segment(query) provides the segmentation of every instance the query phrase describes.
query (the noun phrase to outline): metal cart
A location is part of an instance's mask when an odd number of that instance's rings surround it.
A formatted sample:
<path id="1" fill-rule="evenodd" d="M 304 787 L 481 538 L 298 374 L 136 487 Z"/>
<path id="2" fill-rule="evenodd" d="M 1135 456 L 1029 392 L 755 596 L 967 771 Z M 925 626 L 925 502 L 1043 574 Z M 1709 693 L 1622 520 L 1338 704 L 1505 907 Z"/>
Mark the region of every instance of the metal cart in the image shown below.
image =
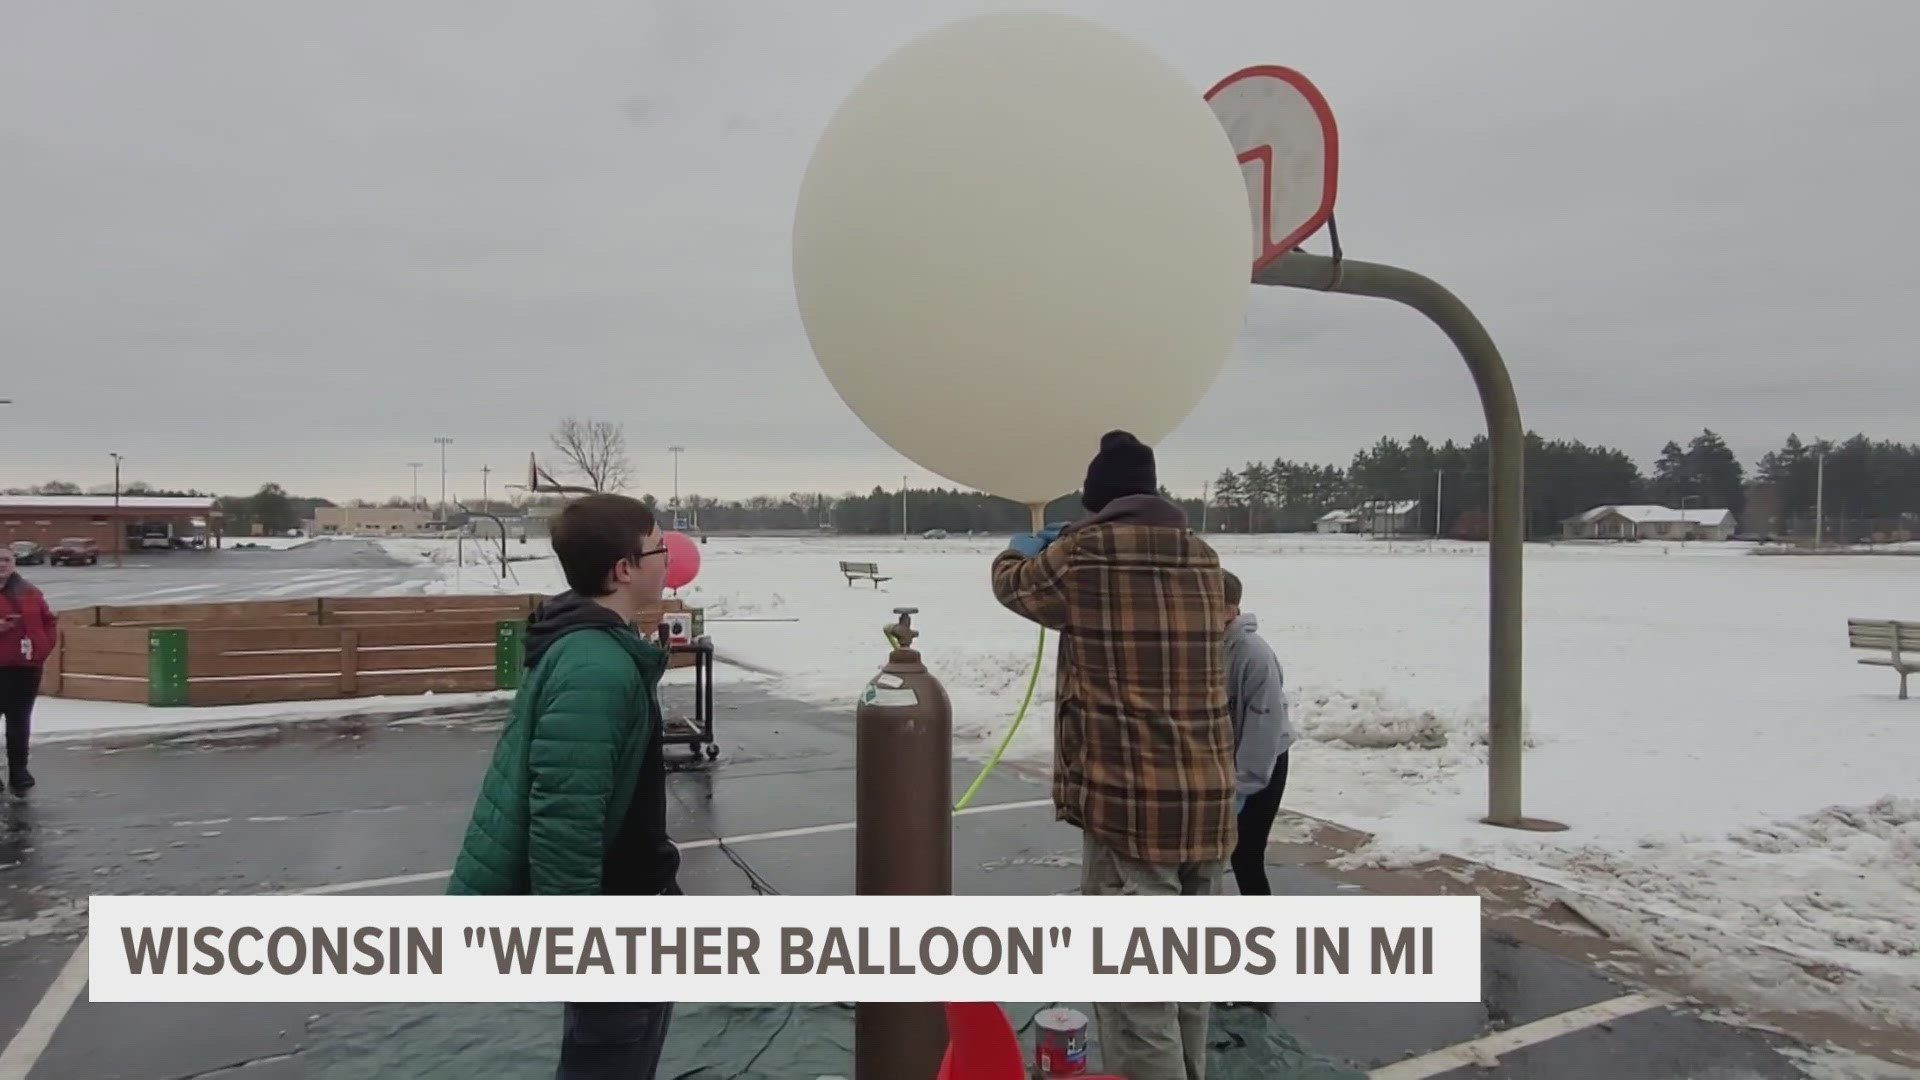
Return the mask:
<path id="1" fill-rule="evenodd" d="M 692 716 L 668 714 L 664 699 L 661 704 L 663 716 L 663 740 L 666 744 L 687 746 L 697 760 L 703 754 L 708 761 L 717 759 L 720 752 L 714 737 L 713 671 L 714 651 L 710 638 L 703 635 L 690 643 L 672 645 L 669 650 L 671 657 L 670 667 L 688 666 L 678 658 L 689 657 L 695 673 Z"/>

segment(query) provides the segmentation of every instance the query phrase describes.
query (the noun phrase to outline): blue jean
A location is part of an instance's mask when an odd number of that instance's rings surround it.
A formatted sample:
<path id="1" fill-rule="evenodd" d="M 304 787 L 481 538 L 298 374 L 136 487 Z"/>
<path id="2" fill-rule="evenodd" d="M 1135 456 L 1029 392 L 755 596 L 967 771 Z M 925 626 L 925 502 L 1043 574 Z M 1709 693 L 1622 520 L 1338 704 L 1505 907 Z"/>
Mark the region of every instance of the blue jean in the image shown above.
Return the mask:
<path id="1" fill-rule="evenodd" d="M 672 1002 L 638 1003 L 593 1003 L 566 1003 L 564 1010 L 562 1049 L 555 1080 L 654 1080 L 661 1057 L 673 1010 Z M 669 884 L 661 895 L 677 896 L 682 894 L 677 882 Z"/>
<path id="2" fill-rule="evenodd" d="M 672 1002 L 651 1003 L 566 1003 L 562 1047 L 556 1080 L 654 1080 L 666 1038 L 673 1009 Z"/>

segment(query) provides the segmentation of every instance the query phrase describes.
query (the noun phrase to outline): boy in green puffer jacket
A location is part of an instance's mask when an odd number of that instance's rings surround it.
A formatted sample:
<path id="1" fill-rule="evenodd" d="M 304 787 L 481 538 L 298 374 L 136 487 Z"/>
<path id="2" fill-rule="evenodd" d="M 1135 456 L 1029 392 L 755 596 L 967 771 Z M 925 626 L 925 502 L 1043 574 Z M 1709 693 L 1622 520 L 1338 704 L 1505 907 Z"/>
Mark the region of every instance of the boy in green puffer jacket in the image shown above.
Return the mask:
<path id="1" fill-rule="evenodd" d="M 678 853 L 666 831 L 665 767 L 656 692 L 668 655 L 633 629 L 631 621 L 658 606 L 668 560 L 661 531 L 647 506 L 622 495 L 593 495 L 569 504 L 553 521 L 552 543 L 571 590 L 541 604 L 529 619 L 526 660 L 530 670 L 501 733 L 450 879 L 449 895 L 677 895 Z M 671 1014 L 671 1003 L 570 1003 L 566 1007 L 558 1080 L 650 1080 L 655 1074 Z"/>

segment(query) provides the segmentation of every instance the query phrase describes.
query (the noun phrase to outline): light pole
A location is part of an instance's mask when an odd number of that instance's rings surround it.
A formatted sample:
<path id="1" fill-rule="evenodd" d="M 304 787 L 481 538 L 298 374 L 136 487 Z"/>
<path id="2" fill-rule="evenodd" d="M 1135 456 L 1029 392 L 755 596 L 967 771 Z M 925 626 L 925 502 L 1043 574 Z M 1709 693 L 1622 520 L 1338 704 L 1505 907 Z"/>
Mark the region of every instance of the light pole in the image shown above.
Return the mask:
<path id="1" fill-rule="evenodd" d="M 482 471 L 483 477 L 483 494 L 482 507 L 483 511 L 491 510 L 490 501 L 488 494 L 489 490 L 489 479 L 491 470 L 490 465 L 483 465 Z"/>
<path id="2" fill-rule="evenodd" d="M 902 478 L 901 501 L 902 525 L 902 536 L 906 537 L 908 533 L 908 517 L 907 490 L 908 478 L 904 474 Z"/>
<path id="3" fill-rule="evenodd" d="M 120 515 L 121 497 L 121 467 L 124 456 L 116 452 L 109 452 L 114 462 L 114 508 L 113 519 L 114 541 L 114 563 L 116 567 L 122 566 L 125 534 L 124 522 Z"/>
<path id="4" fill-rule="evenodd" d="M 441 478 L 440 507 L 440 517 L 443 527 L 448 517 L 446 488 L 447 474 L 446 449 L 454 440 L 449 437 L 435 437 L 433 441 L 440 447 L 440 474 Z"/>
<path id="5" fill-rule="evenodd" d="M 417 511 L 419 507 L 420 500 L 418 490 L 418 471 L 423 467 L 423 463 L 411 462 L 407 465 L 412 471 L 412 508 Z"/>
<path id="6" fill-rule="evenodd" d="M 685 446 L 675 445 L 668 448 L 673 458 L 673 487 L 671 507 L 673 512 L 674 529 L 678 530 L 682 528 L 680 509 L 679 470 L 681 456 L 685 450 Z"/>
<path id="7" fill-rule="evenodd" d="M 1680 501 L 1682 536 L 1683 546 L 1690 539 L 1692 530 L 1690 521 L 1687 516 L 1687 505 L 1689 501 L 1696 502 L 1702 501 L 1702 497 L 1698 495 L 1688 495 L 1682 497 Z"/>
<path id="8" fill-rule="evenodd" d="M 1816 550 L 1823 546 L 1824 536 L 1824 471 L 1827 458 L 1827 454 L 1823 452 L 1818 455 L 1817 464 L 1816 509 L 1816 519 L 1815 546 Z"/>
<path id="9" fill-rule="evenodd" d="M 1203 483 L 1202 498 L 1202 513 L 1201 532 L 1204 536 L 1207 531 L 1210 500 L 1210 482 Z"/>

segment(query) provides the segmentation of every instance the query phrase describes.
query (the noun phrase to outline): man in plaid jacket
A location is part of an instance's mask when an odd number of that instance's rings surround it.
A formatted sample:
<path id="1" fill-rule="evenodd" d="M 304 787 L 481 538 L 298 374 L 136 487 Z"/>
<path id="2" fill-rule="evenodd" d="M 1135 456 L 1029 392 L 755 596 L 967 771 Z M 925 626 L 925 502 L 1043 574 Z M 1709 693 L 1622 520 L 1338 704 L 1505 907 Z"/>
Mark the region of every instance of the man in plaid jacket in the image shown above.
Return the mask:
<path id="1" fill-rule="evenodd" d="M 1187 529 L 1183 512 L 1159 496 L 1153 452 L 1128 432 L 1109 432 L 1088 469 L 1081 500 L 1091 516 L 1066 527 L 1017 537 L 991 568 L 996 599 L 1015 613 L 1059 632 L 1053 794 L 1058 816 L 1083 830 L 1083 895 L 1211 895 L 1217 893 L 1225 862 L 1235 846 L 1234 739 L 1226 688 L 1224 575 L 1214 550 Z M 1104 1068 L 1133 1080 L 1203 1080 L 1209 1005 L 1204 1004 L 1120 1003 L 1095 1005 Z"/>

